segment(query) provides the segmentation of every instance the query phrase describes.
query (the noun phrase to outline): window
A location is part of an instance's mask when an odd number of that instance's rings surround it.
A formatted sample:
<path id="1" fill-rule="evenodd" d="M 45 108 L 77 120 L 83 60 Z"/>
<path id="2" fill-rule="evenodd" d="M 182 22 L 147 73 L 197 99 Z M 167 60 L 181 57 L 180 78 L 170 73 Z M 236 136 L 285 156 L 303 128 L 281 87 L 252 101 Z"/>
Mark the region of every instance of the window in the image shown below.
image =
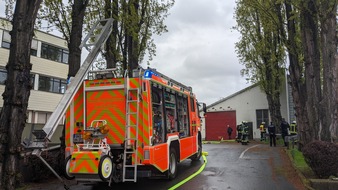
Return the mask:
<path id="1" fill-rule="evenodd" d="M 2 44 L 1 46 L 4 48 L 10 49 L 11 37 L 8 31 L 3 31 L 3 35 Z M 33 39 L 31 45 L 31 55 L 36 56 L 37 56 L 38 42 L 37 40 Z"/>
<path id="2" fill-rule="evenodd" d="M 186 96 L 182 94 L 178 94 L 177 98 L 178 106 L 177 104 L 177 109 L 178 119 L 177 117 L 178 123 L 178 129 L 180 137 L 190 136 L 188 135 L 190 135 L 189 125 L 188 100 L 187 96 Z"/>
<path id="3" fill-rule="evenodd" d="M 33 39 L 31 45 L 31 55 L 36 56 L 37 56 L 38 42 L 37 40 Z"/>
<path id="4" fill-rule="evenodd" d="M 1 85 L 5 85 L 5 82 L 7 78 L 7 74 L 6 70 L 0 69 L 0 83 Z"/>
<path id="5" fill-rule="evenodd" d="M 0 69 L 0 85 L 5 85 L 5 81 L 7 80 L 7 71 L 4 69 Z M 33 87 L 34 85 L 34 74 L 31 74 L 31 83 Z"/>
<path id="6" fill-rule="evenodd" d="M 257 128 L 259 128 L 260 124 L 263 122 L 268 125 L 269 124 L 269 120 L 268 109 L 262 109 L 260 110 L 256 110 L 256 114 Z"/>
<path id="7" fill-rule="evenodd" d="M 195 103 L 193 98 L 191 96 L 190 100 L 191 106 L 191 111 L 194 112 L 195 112 Z"/>
<path id="8" fill-rule="evenodd" d="M 34 89 L 35 75 L 33 72 L 31 75 L 31 83 L 32 89 Z"/>
<path id="9" fill-rule="evenodd" d="M 65 50 L 62 50 L 62 63 L 64 63 L 68 64 L 68 62 L 69 52 Z"/>
<path id="10" fill-rule="evenodd" d="M 10 49 L 8 48 L 10 48 L 11 38 L 11 37 L 8 31 L 3 31 L 3 35 L 2 42 L 1 46 L 4 48 Z"/>
<path id="11" fill-rule="evenodd" d="M 68 58 L 69 52 L 66 50 L 53 46 L 48 44 L 42 43 L 41 52 L 41 57 L 44 58 L 55 61 L 64 63 L 68 63 Z"/>
<path id="12" fill-rule="evenodd" d="M 46 123 L 48 118 L 50 115 L 49 113 L 45 112 L 38 112 L 37 122 L 35 123 L 44 124 Z"/>
<path id="13" fill-rule="evenodd" d="M 67 85 L 66 80 L 56 79 L 57 78 L 52 78 L 45 76 L 39 76 L 39 86 L 38 90 L 49 92 L 62 93 L 64 93 Z"/>

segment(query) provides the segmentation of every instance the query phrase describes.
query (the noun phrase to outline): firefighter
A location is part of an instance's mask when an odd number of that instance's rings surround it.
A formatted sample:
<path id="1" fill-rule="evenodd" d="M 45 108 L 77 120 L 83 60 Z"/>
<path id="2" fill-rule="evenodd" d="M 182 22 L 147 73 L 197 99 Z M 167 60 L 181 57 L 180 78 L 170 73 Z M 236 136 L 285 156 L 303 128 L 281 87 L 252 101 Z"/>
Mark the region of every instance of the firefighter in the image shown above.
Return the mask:
<path id="1" fill-rule="evenodd" d="M 290 126 L 290 135 L 297 135 L 297 126 L 296 121 L 292 121 L 292 122 Z"/>
<path id="2" fill-rule="evenodd" d="M 242 125 L 241 124 L 237 125 L 237 129 L 236 127 L 237 132 L 237 136 L 236 141 L 239 143 L 241 141 L 242 135 Z"/>
<path id="3" fill-rule="evenodd" d="M 242 137 L 241 142 L 243 145 L 248 143 L 249 142 L 248 137 L 249 132 L 249 128 L 246 123 L 246 121 L 243 121 L 241 125 L 242 125 Z"/>
<path id="4" fill-rule="evenodd" d="M 261 137 L 260 141 L 266 141 L 266 133 L 265 122 L 262 122 L 260 126 L 260 129 Z"/>

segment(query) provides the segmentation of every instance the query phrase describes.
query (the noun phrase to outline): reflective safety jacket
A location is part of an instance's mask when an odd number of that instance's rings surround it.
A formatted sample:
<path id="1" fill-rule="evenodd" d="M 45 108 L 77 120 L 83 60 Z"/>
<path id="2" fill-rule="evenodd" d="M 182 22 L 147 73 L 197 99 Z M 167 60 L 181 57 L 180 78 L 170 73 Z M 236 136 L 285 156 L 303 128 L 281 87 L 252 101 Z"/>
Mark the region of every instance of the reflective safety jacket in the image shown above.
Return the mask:
<path id="1" fill-rule="evenodd" d="M 297 133 L 297 124 L 293 123 L 290 125 L 290 134 L 292 135 L 296 135 Z"/>
<path id="2" fill-rule="evenodd" d="M 266 129 L 264 125 L 262 123 L 260 126 L 260 132 L 264 132 L 262 133 L 266 132 Z"/>

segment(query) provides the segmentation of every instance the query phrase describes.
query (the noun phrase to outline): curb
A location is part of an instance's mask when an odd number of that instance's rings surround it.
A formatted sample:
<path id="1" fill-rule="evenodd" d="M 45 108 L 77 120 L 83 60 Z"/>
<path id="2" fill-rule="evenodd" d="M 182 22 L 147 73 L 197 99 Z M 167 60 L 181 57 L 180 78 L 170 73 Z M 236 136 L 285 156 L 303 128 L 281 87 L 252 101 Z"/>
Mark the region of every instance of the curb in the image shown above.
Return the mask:
<path id="1" fill-rule="evenodd" d="M 310 183 L 306 177 L 305 179 L 305 177 L 299 169 L 298 169 L 293 161 L 293 158 L 291 154 L 285 149 L 282 151 L 285 151 L 289 158 L 291 162 L 293 167 L 297 173 L 301 180 L 303 184 L 306 188 L 306 189 L 311 190 L 316 190 L 310 186 L 309 183 Z"/>

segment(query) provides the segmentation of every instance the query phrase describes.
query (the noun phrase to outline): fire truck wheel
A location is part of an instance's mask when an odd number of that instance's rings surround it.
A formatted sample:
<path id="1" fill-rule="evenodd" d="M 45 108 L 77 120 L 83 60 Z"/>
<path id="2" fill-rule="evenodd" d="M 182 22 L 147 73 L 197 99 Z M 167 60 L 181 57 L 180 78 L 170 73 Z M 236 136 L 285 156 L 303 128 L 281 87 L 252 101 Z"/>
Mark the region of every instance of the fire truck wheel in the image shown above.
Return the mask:
<path id="1" fill-rule="evenodd" d="M 171 180 L 175 178 L 177 174 L 177 157 L 176 150 L 174 148 L 170 148 L 169 162 L 168 177 Z"/>
<path id="2" fill-rule="evenodd" d="M 202 155 L 202 145 L 200 142 L 198 145 L 198 152 L 192 156 L 191 157 L 190 159 L 193 161 L 199 161 Z"/>
<path id="3" fill-rule="evenodd" d="M 105 155 L 101 157 L 99 164 L 98 172 L 99 176 L 100 177 L 102 181 L 107 181 L 109 180 L 112 173 L 113 164 L 111 158 L 107 155 Z"/>
<path id="4" fill-rule="evenodd" d="M 66 179 L 71 180 L 75 178 L 75 176 L 73 176 L 69 173 L 70 165 L 71 155 L 67 157 L 65 161 L 64 172 L 64 176 Z"/>

